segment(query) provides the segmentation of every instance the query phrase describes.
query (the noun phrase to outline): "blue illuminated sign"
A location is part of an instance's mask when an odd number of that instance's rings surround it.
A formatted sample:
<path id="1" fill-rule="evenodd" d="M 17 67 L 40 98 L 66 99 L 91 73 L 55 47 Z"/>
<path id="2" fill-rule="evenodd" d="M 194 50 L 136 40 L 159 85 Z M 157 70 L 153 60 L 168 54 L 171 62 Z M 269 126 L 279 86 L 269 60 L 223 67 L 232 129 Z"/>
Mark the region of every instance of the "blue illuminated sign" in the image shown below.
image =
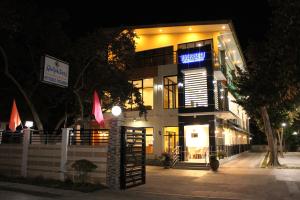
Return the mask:
<path id="1" fill-rule="evenodd" d="M 195 62 L 200 62 L 204 61 L 205 57 L 205 52 L 198 52 L 196 53 L 192 53 L 180 55 L 180 59 L 182 64 L 194 63 Z"/>

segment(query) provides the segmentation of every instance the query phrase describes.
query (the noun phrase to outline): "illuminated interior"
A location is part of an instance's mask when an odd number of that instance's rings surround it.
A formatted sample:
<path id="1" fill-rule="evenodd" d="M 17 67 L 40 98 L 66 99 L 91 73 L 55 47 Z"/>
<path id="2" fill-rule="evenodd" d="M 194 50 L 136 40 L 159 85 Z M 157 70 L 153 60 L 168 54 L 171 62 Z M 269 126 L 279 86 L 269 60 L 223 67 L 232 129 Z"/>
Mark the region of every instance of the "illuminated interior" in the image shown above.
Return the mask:
<path id="1" fill-rule="evenodd" d="M 177 80 L 177 76 L 170 76 L 168 77 L 164 77 L 164 94 L 163 99 L 164 97 L 164 108 L 170 108 L 168 109 L 174 108 L 178 108 L 178 89 Z"/>
<path id="2" fill-rule="evenodd" d="M 154 135 L 153 137 L 154 129 L 152 128 L 146 128 L 146 152 L 147 154 L 151 154 L 153 153 L 153 149 Z"/>
<path id="3" fill-rule="evenodd" d="M 196 162 L 207 163 L 209 159 L 209 126 L 208 124 L 206 125 L 192 125 L 184 126 L 185 141 L 186 147 L 186 157 L 185 155 L 186 161 L 192 162 Z"/>
<path id="4" fill-rule="evenodd" d="M 242 53 L 239 48 L 237 41 L 235 40 L 234 31 L 231 25 L 227 23 L 222 24 L 205 24 L 193 25 L 163 26 L 147 28 L 138 28 L 134 30 L 138 37 L 135 39 L 136 43 L 136 50 L 137 52 L 169 46 L 173 46 L 175 51 L 177 51 L 177 47 L 179 44 L 198 41 L 202 40 L 213 39 L 213 47 L 215 55 L 219 55 L 219 50 L 225 51 L 226 57 L 232 65 L 238 65 L 239 67 L 243 67 L 243 60 Z"/>
<path id="5" fill-rule="evenodd" d="M 175 146 L 179 146 L 179 132 L 178 127 L 164 127 L 164 151 L 167 152 L 171 152 L 177 147 Z"/>
<path id="6" fill-rule="evenodd" d="M 153 109 L 153 78 L 146 78 L 148 79 L 143 79 L 130 81 L 139 91 L 141 93 L 142 99 L 144 103 L 144 106 L 149 110 Z M 133 94 L 132 96 L 132 103 L 126 103 L 126 108 L 128 109 L 135 110 L 137 107 L 136 103 L 135 105 L 134 103 L 135 99 Z"/>

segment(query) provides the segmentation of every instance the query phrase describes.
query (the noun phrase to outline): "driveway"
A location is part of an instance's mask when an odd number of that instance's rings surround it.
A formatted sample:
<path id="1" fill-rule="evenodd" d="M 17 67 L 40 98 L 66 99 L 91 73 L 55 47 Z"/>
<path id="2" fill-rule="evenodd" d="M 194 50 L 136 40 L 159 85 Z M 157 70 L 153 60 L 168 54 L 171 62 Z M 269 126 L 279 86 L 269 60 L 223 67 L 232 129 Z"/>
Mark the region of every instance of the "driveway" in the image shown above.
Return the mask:
<path id="1" fill-rule="evenodd" d="M 129 200 L 136 200 L 140 199 L 147 200 L 163 200 L 174 199 L 178 200 L 205 199 L 248 199 L 261 200 L 265 199 L 276 200 L 300 199 L 300 169 L 267 169 L 257 168 L 263 154 L 255 153 L 246 153 L 239 157 L 228 162 L 220 167 L 219 171 L 215 173 L 211 171 L 199 170 L 164 169 L 160 167 L 147 167 L 147 176 L 146 183 L 147 184 L 124 191 L 118 191 L 104 190 L 91 193 L 82 193 L 69 191 L 65 191 L 39 187 L 17 184 L 13 187 L 18 188 L 24 188 L 23 192 L 1 189 L 1 185 L 7 185 L 0 182 L 0 200 L 47 200 L 51 199 L 68 200 L 112 200 L 116 199 Z M 39 192 L 25 192 L 27 188 L 38 191 Z M 50 196 L 55 193 L 58 196 Z"/>

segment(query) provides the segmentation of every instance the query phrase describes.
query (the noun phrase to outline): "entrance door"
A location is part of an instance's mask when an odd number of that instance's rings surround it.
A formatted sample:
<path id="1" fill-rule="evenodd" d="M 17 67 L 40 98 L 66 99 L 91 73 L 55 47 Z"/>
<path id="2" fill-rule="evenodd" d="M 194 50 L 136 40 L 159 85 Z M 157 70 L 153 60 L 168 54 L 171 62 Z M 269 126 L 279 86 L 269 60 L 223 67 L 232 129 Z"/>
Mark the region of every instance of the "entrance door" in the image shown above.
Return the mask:
<path id="1" fill-rule="evenodd" d="M 185 155 L 186 161 L 190 162 L 207 163 L 209 162 L 209 126 L 208 124 L 206 125 L 192 125 L 184 126 L 185 142 L 185 147 L 186 147 L 185 151 Z"/>

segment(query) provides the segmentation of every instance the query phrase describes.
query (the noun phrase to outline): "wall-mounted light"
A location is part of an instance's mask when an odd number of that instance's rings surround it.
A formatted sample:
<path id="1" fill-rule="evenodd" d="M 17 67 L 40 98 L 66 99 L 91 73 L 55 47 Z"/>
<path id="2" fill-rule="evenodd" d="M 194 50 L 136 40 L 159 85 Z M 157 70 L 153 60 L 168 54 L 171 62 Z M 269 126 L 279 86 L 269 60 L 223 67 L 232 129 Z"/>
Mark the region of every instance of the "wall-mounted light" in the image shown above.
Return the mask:
<path id="1" fill-rule="evenodd" d="M 220 99 L 224 99 L 224 96 L 220 96 Z"/>
<path id="2" fill-rule="evenodd" d="M 179 82 L 178 85 L 178 87 L 183 87 L 183 83 L 181 82 Z"/>
<path id="3" fill-rule="evenodd" d="M 160 84 L 158 84 L 157 87 L 158 90 L 162 90 L 163 86 Z"/>
<path id="4" fill-rule="evenodd" d="M 281 126 L 284 127 L 286 126 L 286 123 L 282 123 Z"/>
<path id="5" fill-rule="evenodd" d="M 217 83 L 217 81 L 215 80 L 213 80 L 213 84 Z"/>
<path id="6" fill-rule="evenodd" d="M 222 88 L 221 87 L 220 92 L 223 92 L 225 90 Z"/>

